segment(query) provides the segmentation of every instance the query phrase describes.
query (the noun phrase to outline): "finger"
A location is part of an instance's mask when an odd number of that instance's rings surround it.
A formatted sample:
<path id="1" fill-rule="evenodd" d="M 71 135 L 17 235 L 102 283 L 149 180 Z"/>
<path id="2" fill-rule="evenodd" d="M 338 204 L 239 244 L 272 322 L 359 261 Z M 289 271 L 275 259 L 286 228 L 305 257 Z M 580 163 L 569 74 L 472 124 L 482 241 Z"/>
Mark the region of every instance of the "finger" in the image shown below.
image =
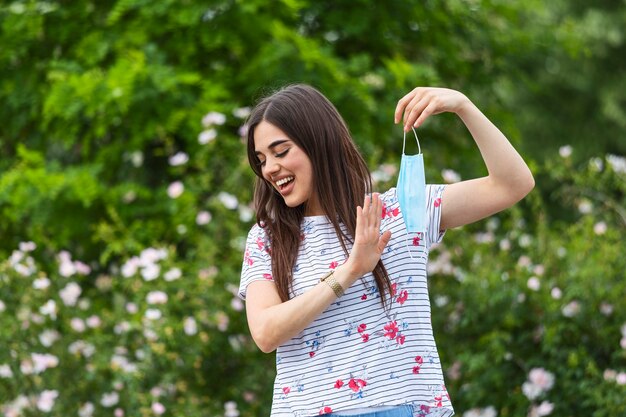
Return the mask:
<path id="1" fill-rule="evenodd" d="M 433 114 L 437 108 L 438 104 L 437 103 L 433 101 L 423 110 L 419 116 L 415 121 L 412 126 L 416 128 L 420 126 L 421 126 L 426 119 Z"/>
<path id="2" fill-rule="evenodd" d="M 389 242 L 392 234 L 391 231 L 387 230 L 380 237 L 377 248 L 379 253 L 383 254 L 382 253 L 384 249 Z"/>
<path id="3" fill-rule="evenodd" d="M 377 192 L 375 195 L 375 208 L 372 210 L 374 218 L 373 216 L 374 225 L 376 229 L 377 232 L 379 232 L 382 216 L 382 201 L 379 194 Z"/>
<path id="4" fill-rule="evenodd" d="M 417 101 L 410 107 L 410 111 L 407 113 L 405 113 L 404 130 L 409 131 L 421 114 L 426 107 L 428 106 L 429 102 L 428 98 L 424 97 Z"/>
<path id="5" fill-rule="evenodd" d="M 363 213 L 362 208 L 361 206 L 357 206 L 357 215 L 356 224 L 355 237 L 355 241 L 362 234 L 363 222 Z"/>
<path id="6" fill-rule="evenodd" d="M 364 197 L 364 201 L 362 211 L 362 219 L 363 227 L 366 228 L 369 226 L 369 218 L 370 206 L 370 204 L 371 206 L 369 194 Z"/>
<path id="7" fill-rule="evenodd" d="M 416 88 L 407 94 L 398 101 L 395 111 L 394 116 L 394 121 L 396 124 L 401 120 L 403 112 L 407 105 L 412 100 L 416 93 L 418 89 Z"/>

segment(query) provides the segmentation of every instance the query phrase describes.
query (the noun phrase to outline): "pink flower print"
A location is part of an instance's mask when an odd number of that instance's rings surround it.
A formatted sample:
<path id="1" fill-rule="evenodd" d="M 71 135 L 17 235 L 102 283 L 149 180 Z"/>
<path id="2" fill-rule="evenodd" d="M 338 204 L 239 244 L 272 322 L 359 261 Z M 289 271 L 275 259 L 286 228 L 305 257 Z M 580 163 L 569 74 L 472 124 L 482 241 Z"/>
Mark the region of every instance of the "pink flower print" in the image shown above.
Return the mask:
<path id="1" fill-rule="evenodd" d="M 361 379 L 357 379 L 351 378 L 348 384 L 348 385 L 352 391 L 357 392 L 362 388 L 367 385 L 366 381 Z"/>
<path id="2" fill-rule="evenodd" d="M 365 333 L 364 333 L 361 335 L 362 339 L 363 342 L 367 342 L 369 339 L 369 334 Z"/>
<path id="3" fill-rule="evenodd" d="M 265 273 L 264 275 L 263 273 L 263 278 L 267 280 L 272 280 L 273 278 L 271 274 Z"/>
<path id="4" fill-rule="evenodd" d="M 393 283 L 391 286 L 391 296 L 394 297 L 396 295 L 397 291 L 397 283 Z"/>
<path id="5" fill-rule="evenodd" d="M 417 366 L 413 367 L 413 374 L 419 374 L 420 370 L 420 366 Z"/>
<path id="6" fill-rule="evenodd" d="M 399 330 L 398 326 L 396 321 L 394 320 L 385 325 L 384 328 L 385 332 L 385 336 L 392 340 L 395 339 Z"/>
<path id="7" fill-rule="evenodd" d="M 339 263 L 336 261 L 334 261 L 330 263 L 329 268 L 332 269 L 336 269 L 338 267 Z"/>
<path id="8" fill-rule="evenodd" d="M 415 357 L 415 361 L 421 366 L 423 363 L 423 358 L 419 355 Z"/>
<path id="9" fill-rule="evenodd" d="M 439 395 L 434 397 L 436 405 L 436 407 L 442 407 L 442 395 Z"/>
<path id="10" fill-rule="evenodd" d="M 313 352 L 309 352 L 310 359 L 311 357 L 312 359 L 315 355 L 315 352 L 311 351 Z"/>
<path id="11" fill-rule="evenodd" d="M 398 207 L 394 209 L 390 212 L 390 216 L 393 217 L 397 217 L 399 213 L 399 207 Z"/>
<path id="12" fill-rule="evenodd" d="M 367 294 L 363 294 L 361 297 L 361 300 L 367 300 Z"/>
<path id="13" fill-rule="evenodd" d="M 289 394 L 291 389 L 289 388 L 291 387 L 283 387 L 282 390 L 285 395 Z"/>
<path id="14" fill-rule="evenodd" d="M 335 383 L 334 387 L 337 389 L 340 389 L 344 384 L 345 383 L 341 380 L 337 380 Z"/>
<path id="15" fill-rule="evenodd" d="M 406 290 L 402 290 L 396 301 L 401 305 L 405 303 L 408 298 L 408 291 Z"/>
<path id="16" fill-rule="evenodd" d="M 332 411 L 331 407 L 325 406 L 320 410 L 319 415 L 328 414 L 328 413 L 332 413 Z"/>
<path id="17" fill-rule="evenodd" d="M 365 323 L 361 323 L 363 324 L 359 324 L 357 328 L 357 331 L 360 333 L 364 332 L 366 330 L 367 326 Z"/>
<path id="18" fill-rule="evenodd" d="M 403 335 L 398 335 L 396 338 L 396 342 L 401 345 L 405 343 L 405 336 Z"/>
<path id="19" fill-rule="evenodd" d="M 421 405 L 420 407 L 420 411 L 422 411 L 426 414 L 429 414 L 430 412 L 430 407 L 425 405 Z"/>
<path id="20" fill-rule="evenodd" d="M 260 249 L 261 251 L 264 247 L 264 243 L 263 241 L 259 236 L 256 241 L 259 251 Z"/>
<path id="21" fill-rule="evenodd" d="M 434 203 L 434 207 L 439 207 L 441 203 L 441 198 L 436 198 L 438 199 L 435 199 Z"/>
<path id="22" fill-rule="evenodd" d="M 245 251 L 244 262 L 246 263 L 250 266 L 252 266 L 254 263 L 250 256 L 250 252 L 247 250 Z"/>
<path id="23" fill-rule="evenodd" d="M 417 236 L 413 238 L 413 246 L 419 246 L 421 238 L 418 236 Z"/>
<path id="24" fill-rule="evenodd" d="M 387 213 L 387 207 L 385 203 L 383 203 L 382 211 L 382 215 L 381 218 L 384 219 L 386 217 Z"/>

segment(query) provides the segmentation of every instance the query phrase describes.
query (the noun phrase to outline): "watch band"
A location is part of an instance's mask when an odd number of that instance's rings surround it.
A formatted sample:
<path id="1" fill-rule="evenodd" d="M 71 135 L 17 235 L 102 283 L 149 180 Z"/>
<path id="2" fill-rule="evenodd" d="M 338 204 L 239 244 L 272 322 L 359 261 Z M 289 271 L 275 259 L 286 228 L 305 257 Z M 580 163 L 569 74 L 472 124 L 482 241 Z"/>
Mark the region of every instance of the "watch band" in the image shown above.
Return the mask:
<path id="1" fill-rule="evenodd" d="M 336 270 L 330 270 L 325 276 L 321 278 L 320 282 L 326 282 L 330 287 L 338 298 L 342 296 L 344 294 L 344 290 L 340 284 L 337 281 L 333 275 L 335 271 Z"/>

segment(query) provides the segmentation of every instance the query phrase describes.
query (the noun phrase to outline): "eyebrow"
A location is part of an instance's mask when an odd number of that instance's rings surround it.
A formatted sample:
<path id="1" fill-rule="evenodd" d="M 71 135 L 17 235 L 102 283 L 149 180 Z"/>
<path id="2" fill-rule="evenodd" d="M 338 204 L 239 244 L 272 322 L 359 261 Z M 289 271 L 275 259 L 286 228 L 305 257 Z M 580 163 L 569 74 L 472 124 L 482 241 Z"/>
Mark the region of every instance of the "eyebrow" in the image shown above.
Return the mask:
<path id="1" fill-rule="evenodd" d="M 277 140 L 271 143 L 268 147 L 268 149 L 273 150 L 273 148 L 274 148 L 288 141 L 287 139 L 280 139 L 282 140 Z M 258 155 L 263 153 L 259 151 L 255 151 L 255 155 Z"/>

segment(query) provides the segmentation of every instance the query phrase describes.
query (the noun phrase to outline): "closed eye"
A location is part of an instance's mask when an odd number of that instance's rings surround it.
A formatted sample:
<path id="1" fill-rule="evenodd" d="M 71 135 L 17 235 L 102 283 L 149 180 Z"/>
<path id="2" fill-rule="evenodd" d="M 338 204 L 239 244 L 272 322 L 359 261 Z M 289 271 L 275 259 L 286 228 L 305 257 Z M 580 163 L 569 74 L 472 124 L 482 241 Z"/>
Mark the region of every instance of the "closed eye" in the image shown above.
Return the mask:
<path id="1" fill-rule="evenodd" d="M 281 158 L 285 156 L 286 156 L 290 149 L 291 148 L 287 148 L 286 150 L 280 153 L 275 154 L 276 159 L 277 158 Z M 258 162 L 258 166 L 262 168 L 263 167 L 265 166 L 266 162 L 265 160 L 259 160 Z"/>

